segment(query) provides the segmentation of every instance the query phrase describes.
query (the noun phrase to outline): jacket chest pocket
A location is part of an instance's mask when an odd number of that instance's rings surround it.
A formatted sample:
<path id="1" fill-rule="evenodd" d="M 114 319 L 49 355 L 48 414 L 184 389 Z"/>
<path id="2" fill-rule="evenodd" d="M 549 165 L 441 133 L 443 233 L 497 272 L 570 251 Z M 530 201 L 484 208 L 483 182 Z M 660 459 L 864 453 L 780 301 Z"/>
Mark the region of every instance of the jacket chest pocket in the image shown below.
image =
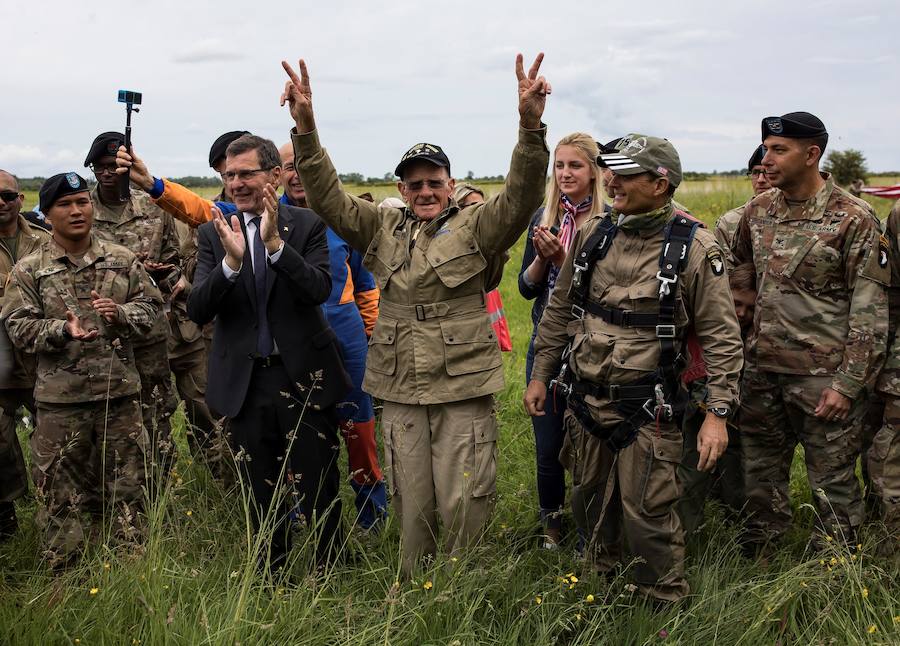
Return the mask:
<path id="1" fill-rule="evenodd" d="M 820 293 L 842 286 L 843 278 L 841 271 L 841 252 L 829 243 L 833 241 L 833 237 L 820 234 L 816 234 L 806 240 L 791 257 L 782 272 L 782 277 L 792 281 L 803 290 L 812 293 Z"/>
<path id="2" fill-rule="evenodd" d="M 462 226 L 445 233 L 436 235 L 431 241 L 425 253 L 426 259 L 443 284 L 450 289 L 456 288 L 481 273 L 487 266 L 487 262 L 482 254 L 475 238 L 468 226 Z"/>
<path id="3" fill-rule="evenodd" d="M 654 280 L 636 284 L 628 287 L 628 296 L 631 303 L 631 309 L 637 312 L 654 314 L 659 312 L 659 280 Z M 675 325 L 681 327 L 688 324 L 688 316 L 680 285 L 683 276 L 680 272 L 678 281 L 672 288 L 676 289 Z"/>
<path id="4" fill-rule="evenodd" d="M 378 282 L 379 288 L 384 292 L 391 277 L 402 265 L 407 254 L 404 248 L 404 243 L 390 232 L 382 228 L 376 235 L 367 249 L 364 258 L 364 265 L 371 272 Z"/>
<path id="5" fill-rule="evenodd" d="M 366 364 L 367 369 L 373 372 L 389 376 L 395 374 L 397 359 L 396 353 L 397 331 L 397 322 L 389 320 L 379 315 L 369 343 Z"/>
<path id="6" fill-rule="evenodd" d="M 443 339 L 446 371 L 449 376 L 456 376 L 494 369 L 502 364 L 498 342 L 486 314 L 477 314 L 472 319 L 442 320 L 440 326 Z"/>

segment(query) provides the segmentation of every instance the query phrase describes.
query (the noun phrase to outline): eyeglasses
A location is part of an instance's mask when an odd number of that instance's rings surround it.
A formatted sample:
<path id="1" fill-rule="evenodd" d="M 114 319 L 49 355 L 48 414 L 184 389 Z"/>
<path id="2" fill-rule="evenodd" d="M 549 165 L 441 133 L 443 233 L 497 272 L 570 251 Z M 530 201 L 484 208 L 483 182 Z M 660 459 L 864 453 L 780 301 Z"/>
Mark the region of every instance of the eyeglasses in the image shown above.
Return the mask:
<path id="1" fill-rule="evenodd" d="M 0 198 L 5 202 L 10 203 L 14 201 L 18 198 L 20 194 L 15 191 L 0 191 Z"/>
<path id="2" fill-rule="evenodd" d="M 231 171 L 227 171 L 221 174 L 221 176 L 225 182 L 230 182 L 236 179 L 243 181 L 246 181 L 259 173 L 271 171 L 272 167 L 262 168 L 249 170 Z"/>
<path id="3" fill-rule="evenodd" d="M 752 178 L 756 178 L 761 175 L 766 177 L 767 173 L 768 172 L 764 169 L 754 169 L 749 172 L 749 174 Z"/>
<path id="4" fill-rule="evenodd" d="M 403 182 L 409 191 L 416 192 L 422 190 L 426 184 L 430 190 L 439 190 L 445 187 L 446 183 L 446 180 L 417 180 L 410 182 Z"/>
<path id="5" fill-rule="evenodd" d="M 105 173 L 114 174 L 117 167 L 115 163 L 107 164 L 94 164 L 90 164 L 90 168 L 95 175 L 101 175 Z"/>

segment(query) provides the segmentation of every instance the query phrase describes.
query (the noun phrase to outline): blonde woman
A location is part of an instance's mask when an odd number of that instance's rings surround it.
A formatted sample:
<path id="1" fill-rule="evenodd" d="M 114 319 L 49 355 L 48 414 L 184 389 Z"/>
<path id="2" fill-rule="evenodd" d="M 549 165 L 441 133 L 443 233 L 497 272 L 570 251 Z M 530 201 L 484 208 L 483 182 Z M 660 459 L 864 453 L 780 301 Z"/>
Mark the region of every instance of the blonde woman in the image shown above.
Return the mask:
<path id="1" fill-rule="evenodd" d="M 596 161 L 599 151 L 594 138 L 584 133 L 573 133 L 561 139 L 555 150 L 552 175 L 548 183 L 546 204 L 535 213 L 529 230 L 518 283 L 521 296 L 535 301 L 532 310 L 533 330 L 526 361 L 526 383 L 530 382 L 534 356 L 534 338 L 541 317 L 578 227 L 593 214 L 607 209 L 602 197 L 602 180 Z M 532 418 L 536 445 L 537 483 L 541 522 L 544 529 L 544 549 L 557 549 L 561 537 L 561 515 L 565 499 L 565 472 L 559 460 L 564 434 L 562 422 L 566 402 L 549 394 L 544 416 Z"/>

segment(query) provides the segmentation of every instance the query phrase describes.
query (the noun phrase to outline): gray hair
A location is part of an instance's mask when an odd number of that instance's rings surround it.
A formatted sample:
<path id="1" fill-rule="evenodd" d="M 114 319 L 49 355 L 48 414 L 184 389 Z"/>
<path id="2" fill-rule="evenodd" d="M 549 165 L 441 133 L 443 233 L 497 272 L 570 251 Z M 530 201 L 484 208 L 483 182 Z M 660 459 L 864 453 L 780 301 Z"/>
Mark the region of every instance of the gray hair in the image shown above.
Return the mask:
<path id="1" fill-rule="evenodd" d="M 281 166 L 281 159 L 278 150 L 273 141 L 262 137 L 250 134 L 245 134 L 240 137 L 229 144 L 226 150 L 226 157 L 231 157 L 245 153 L 256 149 L 259 159 L 260 167 L 266 170 Z"/>

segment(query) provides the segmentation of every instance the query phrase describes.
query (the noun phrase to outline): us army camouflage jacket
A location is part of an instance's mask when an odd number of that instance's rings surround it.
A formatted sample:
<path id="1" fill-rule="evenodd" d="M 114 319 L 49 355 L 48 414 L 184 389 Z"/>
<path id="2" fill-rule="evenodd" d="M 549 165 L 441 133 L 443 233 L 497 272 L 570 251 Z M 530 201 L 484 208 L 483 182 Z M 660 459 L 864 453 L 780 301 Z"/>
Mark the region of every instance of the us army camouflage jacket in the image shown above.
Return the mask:
<path id="1" fill-rule="evenodd" d="M 886 287 L 890 277 L 887 242 L 880 234 L 880 225 L 869 205 L 836 186 L 828 175 L 824 186 L 806 202 L 791 209 L 780 189 L 771 189 L 753 198 L 746 206 L 744 217 L 735 237 L 733 250 L 736 262 L 753 262 L 756 270 L 758 297 L 748 356 L 760 369 L 785 374 L 832 375 L 832 389 L 855 399 L 865 385 L 872 384 L 883 362 L 887 338 L 888 316 Z"/>
<path id="2" fill-rule="evenodd" d="M 34 387 L 35 360 L 33 355 L 14 349 L 14 359 L 13 368 L 8 380 L 0 384 L 0 388 L 25 388 L 30 389 Z M 18 220 L 19 224 L 17 238 L 17 258 L 23 258 L 40 247 L 51 236 L 47 231 L 36 226 L 32 226 L 23 216 L 19 215 Z M 2 305 L 6 286 L 15 262 L 9 250 L 4 244 L 0 243 L 0 287 L 0 308 Z"/>
<path id="3" fill-rule="evenodd" d="M 130 200 L 121 212 L 111 209 L 100 201 L 96 185 L 90 193 L 94 209 L 93 233 L 101 238 L 122 245 L 134 253 L 140 262 L 149 261 L 173 265 L 170 269 L 150 273 L 163 295 L 169 295 L 181 274 L 180 243 L 172 216 L 153 203 L 150 197 L 142 191 L 132 190 Z M 170 328 L 162 312 L 151 332 L 136 342 L 136 347 L 142 347 L 167 339 Z"/>
<path id="4" fill-rule="evenodd" d="M 725 254 L 727 264 L 729 269 L 733 268 L 734 262 L 732 251 L 733 240 L 747 205 L 743 205 L 727 212 L 717 219 L 713 232 L 718 244 Z"/>
<path id="5" fill-rule="evenodd" d="M 119 245 L 103 241 L 94 235 L 90 248 L 80 260 L 74 260 L 51 239 L 14 267 L 0 318 L 4 321 L 12 343 L 18 348 L 37 354 L 36 400 L 51 403 L 73 403 L 94 401 L 138 393 L 140 386 L 130 338 L 148 333 L 157 318 L 162 304 L 162 297 L 133 253 Z M 90 341 L 75 341 L 64 333 L 67 309 L 74 312 L 85 327 L 100 329 L 100 336 Z M 91 306 L 91 290 L 118 303 L 120 323 L 108 324 Z"/>
<path id="6" fill-rule="evenodd" d="M 382 293 L 379 313 L 369 346 L 363 389 L 370 394 L 394 402 L 410 404 L 435 404 L 457 401 L 494 393 L 504 387 L 503 366 L 498 343 L 484 306 L 483 293 L 494 286 L 508 250 L 519 238 L 543 200 L 549 154 L 545 141 L 545 127 L 538 130 L 520 130 L 504 189 L 485 203 L 460 209 L 453 203 L 432 221 L 419 221 L 409 209 L 383 208 L 344 193 L 333 165 L 319 143 L 317 133 L 292 134 L 297 169 L 305 188 L 309 205 L 339 236 L 364 255 L 364 264 L 373 274 Z"/>
<path id="7" fill-rule="evenodd" d="M 900 324 L 900 200 L 897 201 L 887 219 L 885 229 L 885 237 L 888 241 L 891 266 L 891 286 L 889 290 L 889 341 L 888 351 L 884 366 L 879 376 L 877 388 L 879 392 L 896 397 L 900 397 L 900 342 L 897 337 L 898 322 Z"/>
<path id="8" fill-rule="evenodd" d="M 557 376 L 563 351 L 571 339 L 570 367 L 579 379 L 605 385 L 623 385 L 632 383 L 656 370 L 659 363 L 660 348 L 655 329 L 627 327 L 611 324 L 589 313 L 582 318 L 573 317 L 571 288 L 575 255 L 604 216 L 599 213 L 586 221 L 577 233 L 539 326 L 535 343 L 535 357 L 532 379 L 547 383 Z M 698 228 L 676 287 L 676 337 L 681 341 L 692 326 L 703 350 L 709 376 L 707 406 L 737 408 L 738 382 L 743 363 L 743 345 L 721 252 L 711 232 Z M 635 231 L 619 229 L 605 257 L 591 273 L 588 295 L 592 301 L 606 307 L 644 313 L 658 313 L 659 282 L 656 276 L 664 240 L 664 227 L 671 217 L 657 217 L 659 225 Z M 598 423 L 611 425 L 622 420 L 612 402 L 588 397 L 587 402 L 593 409 Z"/>

